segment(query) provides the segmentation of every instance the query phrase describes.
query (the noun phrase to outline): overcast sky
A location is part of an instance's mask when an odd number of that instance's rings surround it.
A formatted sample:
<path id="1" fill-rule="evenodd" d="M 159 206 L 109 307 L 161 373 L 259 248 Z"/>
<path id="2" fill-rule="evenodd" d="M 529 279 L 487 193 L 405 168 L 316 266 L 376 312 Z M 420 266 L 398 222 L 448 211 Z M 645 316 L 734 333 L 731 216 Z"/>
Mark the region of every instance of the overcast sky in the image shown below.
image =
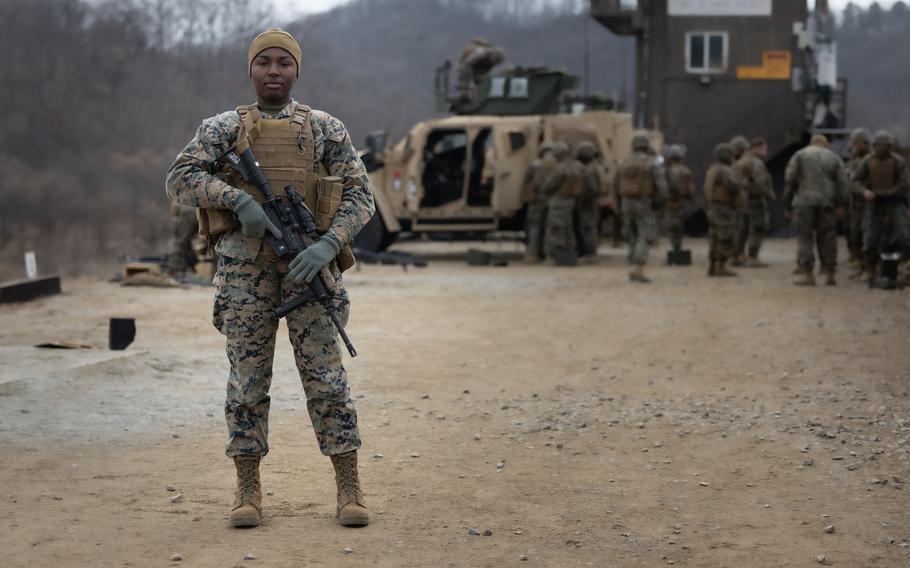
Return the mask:
<path id="1" fill-rule="evenodd" d="M 325 11 L 341 4 L 347 3 L 352 0 L 269 0 L 281 15 L 281 19 L 290 20 L 294 18 L 305 14 Z M 844 8 L 850 0 L 829 0 L 829 3 L 833 9 L 840 10 Z M 867 6 L 871 4 L 873 0 L 852 0 L 857 4 L 863 6 Z M 890 6 L 896 0 L 878 0 L 882 6 Z"/>

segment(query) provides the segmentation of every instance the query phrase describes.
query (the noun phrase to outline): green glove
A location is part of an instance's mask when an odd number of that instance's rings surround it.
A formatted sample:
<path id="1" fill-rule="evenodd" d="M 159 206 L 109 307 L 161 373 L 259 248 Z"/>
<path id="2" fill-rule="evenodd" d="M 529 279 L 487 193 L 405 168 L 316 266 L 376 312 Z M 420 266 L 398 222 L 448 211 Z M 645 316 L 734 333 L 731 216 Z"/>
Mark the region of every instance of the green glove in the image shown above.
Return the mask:
<path id="1" fill-rule="evenodd" d="M 297 255 L 289 264 L 289 275 L 298 282 L 310 282 L 320 271 L 324 267 L 336 257 L 342 246 L 332 234 L 326 234 L 316 242 Z"/>
<path id="2" fill-rule="evenodd" d="M 240 195 L 234 208 L 234 212 L 236 213 L 241 224 L 242 233 L 246 236 L 258 238 L 263 238 L 267 229 L 275 238 L 281 238 L 282 235 L 280 231 L 267 216 L 263 208 L 254 200 L 252 196 L 245 192 Z"/>

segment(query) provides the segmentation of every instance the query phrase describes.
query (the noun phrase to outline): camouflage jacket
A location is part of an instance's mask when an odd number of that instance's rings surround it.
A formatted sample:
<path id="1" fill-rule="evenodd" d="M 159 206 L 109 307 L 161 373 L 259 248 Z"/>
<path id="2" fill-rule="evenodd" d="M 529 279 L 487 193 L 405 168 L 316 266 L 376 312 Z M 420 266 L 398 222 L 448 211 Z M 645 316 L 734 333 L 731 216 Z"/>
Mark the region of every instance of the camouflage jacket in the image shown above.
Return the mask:
<path id="1" fill-rule="evenodd" d="M 650 154 L 640 151 L 634 151 L 630 160 L 636 159 L 648 162 L 648 169 L 651 180 L 651 186 L 653 195 L 637 199 L 650 199 L 661 208 L 668 201 L 670 196 L 666 177 L 663 168 Z M 620 163 L 614 176 L 612 183 L 612 200 L 618 207 L 623 199 L 635 199 L 633 198 L 625 198 L 620 195 L 620 188 L 623 169 L 627 162 Z"/>
<path id="2" fill-rule="evenodd" d="M 784 202 L 785 208 L 790 209 L 797 207 L 843 207 L 848 205 L 848 189 L 845 168 L 840 157 L 830 150 L 820 146 L 809 146 L 797 152 L 791 159 L 786 168 Z"/>
<path id="3" fill-rule="evenodd" d="M 748 198 L 752 200 L 765 199 L 772 200 L 776 197 L 774 193 L 771 176 L 763 160 L 751 152 L 746 152 L 734 165 L 734 170 L 739 181 L 748 194 Z"/>
<path id="4" fill-rule="evenodd" d="M 876 198 L 898 198 L 902 200 L 906 203 L 910 194 L 910 178 L 905 160 L 899 155 L 892 153 L 891 159 L 895 160 L 895 166 L 893 184 L 890 189 L 884 190 L 879 189 L 876 192 Z M 870 162 L 879 160 L 874 153 L 870 153 L 863 158 L 857 166 L 853 174 L 854 183 L 859 186 L 859 191 L 861 195 L 870 186 Z"/>
<path id="5" fill-rule="evenodd" d="M 241 128 L 241 120 L 237 111 L 228 111 L 204 120 L 194 137 L 178 155 L 167 174 L 166 187 L 167 195 L 176 202 L 194 207 L 232 209 L 242 191 L 214 177 L 219 168 L 216 160 L 234 146 Z M 358 232 L 371 218 L 375 209 L 367 172 L 341 121 L 322 111 L 314 110 L 309 114 L 314 141 L 316 162 L 322 164 L 330 176 L 337 176 L 343 179 L 342 202 L 328 231 L 342 244 L 350 244 Z M 262 247 L 262 240 L 244 236 L 238 228 L 221 237 L 215 250 L 219 255 L 251 261 L 255 259 Z M 293 100 L 277 114 L 262 112 L 263 118 L 272 119 L 290 118 L 297 103 Z"/>
<path id="6" fill-rule="evenodd" d="M 665 175 L 667 183 L 669 198 L 667 206 L 672 209 L 678 209 L 683 206 L 684 202 L 693 201 L 695 192 L 694 179 L 691 170 L 686 166 L 680 163 L 675 163 L 667 165 Z"/>

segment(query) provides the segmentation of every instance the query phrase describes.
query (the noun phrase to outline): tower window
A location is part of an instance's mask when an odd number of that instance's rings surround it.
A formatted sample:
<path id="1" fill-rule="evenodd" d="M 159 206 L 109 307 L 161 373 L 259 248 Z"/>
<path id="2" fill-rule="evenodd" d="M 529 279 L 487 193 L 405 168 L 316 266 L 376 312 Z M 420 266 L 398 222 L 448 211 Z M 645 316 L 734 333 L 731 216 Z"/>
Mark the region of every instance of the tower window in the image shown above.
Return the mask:
<path id="1" fill-rule="evenodd" d="M 686 36 L 686 71 L 690 73 L 720 73 L 725 71 L 727 67 L 729 44 L 727 32 L 688 32 Z"/>

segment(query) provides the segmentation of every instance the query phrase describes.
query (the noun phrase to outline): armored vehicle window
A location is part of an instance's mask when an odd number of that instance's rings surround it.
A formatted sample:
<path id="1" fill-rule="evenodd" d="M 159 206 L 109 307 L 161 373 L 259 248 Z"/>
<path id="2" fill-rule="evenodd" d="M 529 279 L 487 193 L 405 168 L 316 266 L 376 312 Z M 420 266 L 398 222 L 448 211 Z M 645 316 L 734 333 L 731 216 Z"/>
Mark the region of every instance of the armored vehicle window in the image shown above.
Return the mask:
<path id="1" fill-rule="evenodd" d="M 465 169 L 467 157 L 467 136 L 465 131 L 460 129 L 442 129 L 433 131 L 427 136 L 427 140 L 423 150 L 423 173 L 421 177 L 424 193 L 420 205 L 424 207 L 438 206 L 461 199 L 464 191 Z"/>
<path id="2" fill-rule="evenodd" d="M 526 145 L 525 134 L 519 132 L 509 132 L 509 136 L 510 146 L 513 153 Z"/>
<path id="3" fill-rule="evenodd" d="M 491 128 L 485 128 L 478 133 L 474 139 L 471 148 L 471 155 L 470 174 L 467 199 L 468 206 L 490 206 L 494 185 L 497 157 Z"/>
<path id="4" fill-rule="evenodd" d="M 728 42 L 728 36 L 726 32 L 688 32 L 686 36 L 686 71 L 692 73 L 716 73 L 725 71 L 727 66 Z"/>

